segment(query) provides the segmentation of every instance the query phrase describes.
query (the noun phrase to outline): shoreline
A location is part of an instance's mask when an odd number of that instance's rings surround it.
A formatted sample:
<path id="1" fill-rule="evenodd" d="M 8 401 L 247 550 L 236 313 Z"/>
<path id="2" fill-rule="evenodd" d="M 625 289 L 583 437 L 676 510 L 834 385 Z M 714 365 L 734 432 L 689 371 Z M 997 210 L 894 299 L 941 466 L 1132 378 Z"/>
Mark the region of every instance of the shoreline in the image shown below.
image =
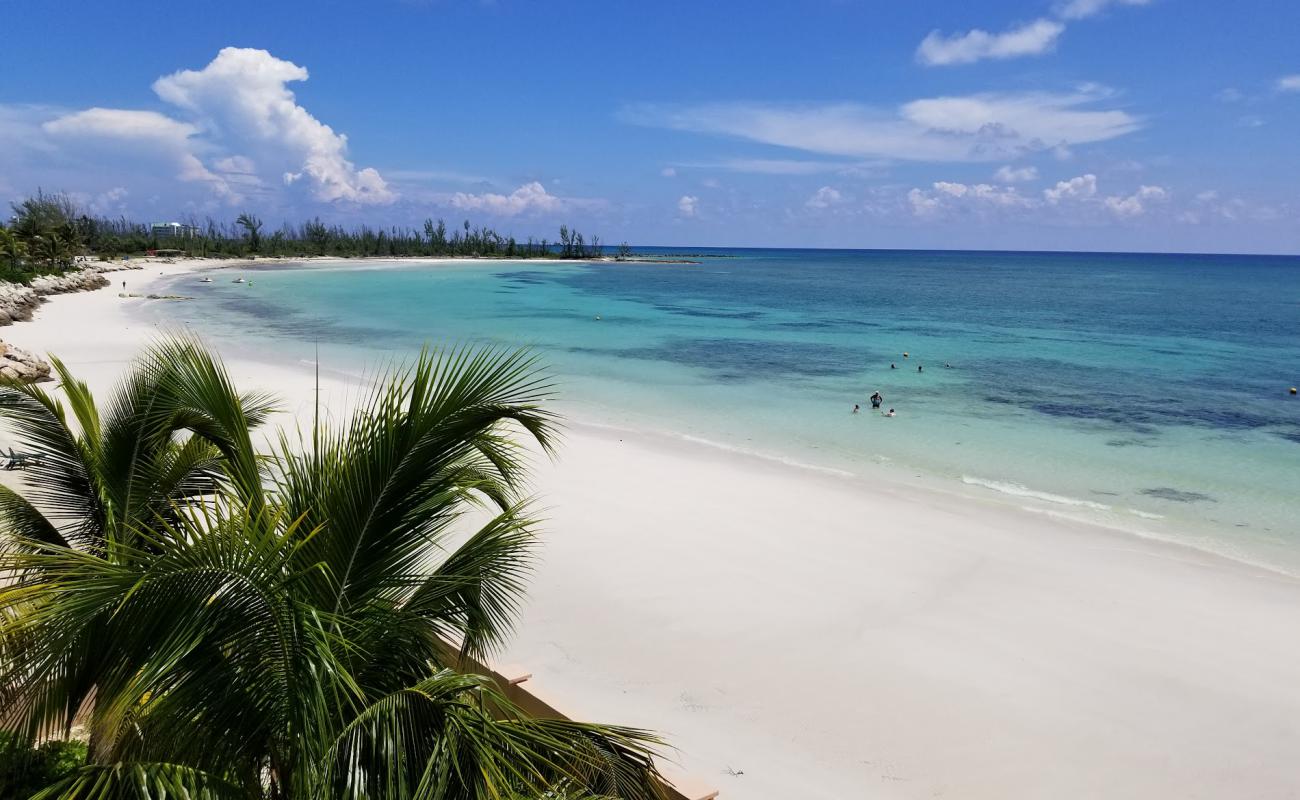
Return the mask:
<path id="1" fill-rule="evenodd" d="M 1112 504 L 1061 495 L 1009 481 L 976 477 L 963 473 L 941 474 L 904 462 L 840 464 L 817 460 L 817 453 L 738 444 L 670 428 L 655 421 L 612 421 L 586 408 L 571 406 L 562 392 L 557 401 L 567 426 L 602 435 L 607 432 L 623 437 L 677 446 L 683 459 L 698 452 L 711 451 L 734 456 L 740 464 L 773 465 L 816 480 L 829 479 L 845 481 L 861 490 L 907 492 L 917 503 L 928 504 L 951 502 L 1007 511 L 1023 520 L 1049 518 L 1053 523 L 1126 538 L 1169 549 L 1171 555 L 1218 560 L 1229 566 L 1300 580 L 1300 571 L 1289 565 L 1254 558 L 1230 547 L 1227 535 L 1220 539 L 1190 538 L 1178 535 L 1177 519 L 1164 530 L 1141 524 L 1150 519 L 1164 524 L 1165 518 L 1120 504 Z M 331 374 L 347 383 L 359 385 L 372 379 L 376 365 L 389 365 L 402 356 L 385 355 L 367 363 L 361 374 L 322 360 L 322 374 Z M 257 362 L 269 369 L 313 370 L 313 362 L 241 349 L 234 351 L 239 359 Z M 448 266 L 495 263 L 488 259 L 434 259 Z M 319 269 L 356 271 L 356 265 L 325 259 L 332 264 Z M 385 266 L 377 264 L 368 269 L 383 270 Z M 405 259 L 424 263 L 429 259 Z M 390 264 L 394 259 L 377 259 Z M 1216 529 L 1228 530 L 1225 523 Z"/>
<path id="2" fill-rule="evenodd" d="M 563 429 L 577 431 L 581 436 L 634 441 L 643 446 L 666 451 L 686 461 L 705 455 L 734 461 L 737 468 L 776 471 L 853 490 L 908 498 L 908 502 L 926 505 L 948 502 L 973 505 L 1027 523 L 1048 519 L 1052 525 L 1070 529 L 1082 535 L 1097 535 L 1165 550 L 1165 556 L 1230 569 L 1239 569 L 1256 576 L 1296 581 L 1300 586 L 1300 575 L 1281 566 L 1250 559 L 1152 531 L 1069 514 L 1070 505 L 1057 508 L 1025 506 L 1024 501 L 1037 498 L 1041 493 L 1019 496 L 991 488 L 978 478 L 959 482 L 935 475 L 907 475 L 891 466 L 878 465 L 878 474 L 868 474 L 802 460 L 785 453 L 735 445 L 665 428 L 614 423 L 576 415 L 570 407 L 562 409 Z M 354 395 L 369 386 L 379 370 L 401 361 L 401 357 L 371 361 L 360 374 L 324 363 L 320 367 L 323 383 L 347 388 L 345 394 Z M 297 372 L 300 380 L 308 380 L 315 368 L 312 362 L 239 350 L 227 362 L 256 364 L 263 370 Z M 1117 512 L 1128 512 L 1141 520 L 1140 511 L 1106 507 Z M 438 261 L 476 261 L 472 259 L 434 259 Z M 555 402 L 564 405 L 563 396 Z M 1089 502 L 1063 498 L 1078 503 Z"/>
<path id="3" fill-rule="evenodd" d="M 1155 541 L 1175 543 L 1267 569 L 1300 576 L 1300 551 L 1289 546 L 1295 532 L 1288 513 L 1296 509 L 1282 476 L 1288 463 L 1277 441 L 1260 442 L 1268 468 L 1252 469 L 1252 448 L 1246 443 L 1215 449 L 1207 435 L 1191 436 L 1192 427 L 1169 429 L 1164 445 L 1151 450 L 1117 449 L 1147 441 L 1105 441 L 1089 432 L 1085 416 L 1053 422 L 1026 402 L 998 421 L 971 401 L 950 410 L 959 394 L 977 398 L 991 383 L 959 371 L 926 379 L 939 384 L 935 392 L 866 368 L 827 391 L 825 385 L 777 392 L 795 421 L 783 423 L 775 401 L 729 410 L 749 399 L 708 377 L 712 364 L 695 363 L 675 374 L 672 354 L 643 370 L 633 361 L 587 356 L 573 324 L 557 319 L 538 320 L 540 335 L 554 337 L 564 352 L 553 353 L 556 374 L 566 386 L 565 411 L 572 418 L 701 439 L 713 445 L 830 471 L 845 470 L 868 480 L 928 485 L 944 495 L 999 502 L 1034 513 L 1092 524 Z M 273 337 L 285 335 L 285 348 L 310 361 L 313 335 L 322 336 L 321 358 L 347 365 L 366 362 L 379 352 L 392 355 L 397 340 L 413 352 L 419 337 L 376 338 L 344 307 L 316 312 L 285 299 L 286 316 L 278 315 L 274 287 L 285 284 L 331 286 L 351 274 L 361 282 L 419 281 L 418 274 L 460 273 L 449 281 L 460 289 L 490 281 L 486 274 L 543 271 L 556 275 L 598 276 L 599 266 L 558 264 L 547 268 L 488 259 L 401 261 L 379 259 L 370 263 L 331 261 L 305 266 L 271 264 L 264 269 L 283 271 L 264 296 L 246 303 L 229 286 L 216 287 L 217 316 L 240 328 L 245 321 Z M 882 428 L 872 414 L 840 418 L 838 403 L 879 386 L 878 380 L 895 389 L 897 400 L 919 402 L 902 420 Z M 424 329 L 419 319 L 406 320 L 412 330 L 444 330 L 446 342 L 475 340 L 474 323 L 448 308 L 448 324 Z M 247 345 L 181 308 L 159 310 L 159 318 L 187 319 L 228 345 Z M 481 331 L 491 340 L 533 342 L 529 327 L 504 314 L 505 340 L 492 327 Z M 1039 444 L 1059 437 L 1060 444 L 1081 456 L 1053 462 L 1053 450 Z M 627 318 L 615 320 L 614 340 L 634 349 Z M 602 298 L 570 298 L 588 314 L 604 311 Z M 645 379 L 670 381 L 672 389 L 642 391 Z M 714 405 L 693 410 L 688 401 L 706 398 Z M 384 312 L 371 296 L 364 314 Z M 685 341 L 667 332 L 663 348 Z M 1205 467 L 1226 455 L 1222 470 Z M 960 415 L 950 421 L 937 418 L 951 410 Z M 521 285 L 508 278 L 503 293 Z M 178 281 L 171 290 L 190 295 Z"/>
<path id="4" fill-rule="evenodd" d="M 682 770 L 736 798 L 895 796 L 1224 796 L 1285 797 L 1300 790 L 1287 754 L 1300 750 L 1300 692 L 1293 679 L 1300 653 L 1291 636 L 1300 580 L 1181 544 L 1147 540 L 1082 521 L 1046 518 L 999 501 L 890 482 L 840 477 L 705 443 L 573 420 L 567 425 L 557 463 L 539 462 L 534 487 L 547 511 L 542 556 L 515 640 L 501 658 L 528 666 L 575 714 L 660 730 L 678 748 Z M 57 354 L 101 392 L 156 329 L 133 298 L 120 298 L 114 286 L 57 299 L 5 337 L 30 352 Z M 311 371 L 227 353 L 227 364 L 239 385 L 273 390 L 284 398 L 291 417 L 310 407 Z M 147 262 L 128 285 L 215 267 L 251 267 L 210 258 L 204 262 Z M 336 414 L 357 394 L 357 380 L 330 375 L 322 402 Z"/>

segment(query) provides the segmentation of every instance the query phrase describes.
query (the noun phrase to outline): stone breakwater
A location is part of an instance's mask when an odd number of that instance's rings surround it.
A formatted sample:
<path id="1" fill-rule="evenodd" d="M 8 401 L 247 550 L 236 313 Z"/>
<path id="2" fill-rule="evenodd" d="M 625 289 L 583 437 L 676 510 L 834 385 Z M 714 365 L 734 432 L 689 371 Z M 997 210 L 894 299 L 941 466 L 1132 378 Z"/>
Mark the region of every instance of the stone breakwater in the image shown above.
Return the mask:
<path id="1" fill-rule="evenodd" d="M 41 358 L 29 352 L 0 341 L 0 375 L 4 378 L 26 382 L 36 382 L 48 380 L 51 372 L 51 366 Z"/>
<path id="2" fill-rule="evenodd" d="M 106 286 L 111 282 L 103 273 L 127 269 L 137 269 L 141 267 L 118 264 L 96 264 L 61 275 L 38 276 L 28 285 L 0 282 L 0 327 L 15 322 L 30 319 L 36 308 L 44 302 L 44 298 L 50 295 L 95 290 Z M 40 381 L 49 379 L 50 365 L 36 355 L 0 341 L 0 376 L 23 381 Z"/>
<path id="3" fill-rule="evenodd" d="M 35 309 L 43 302 L 45 297 L 51 295 L 93 290 L 109 285 L 110 281 L 103 273 L 129 269 L 137 269 L 141 267 L 127 267 L 117 264 L 88 266 L 62 275 L 47 275 L 34 278 L 29 285 L 0 282 L 0 327 L 15 322 L 30 319 Z"/>

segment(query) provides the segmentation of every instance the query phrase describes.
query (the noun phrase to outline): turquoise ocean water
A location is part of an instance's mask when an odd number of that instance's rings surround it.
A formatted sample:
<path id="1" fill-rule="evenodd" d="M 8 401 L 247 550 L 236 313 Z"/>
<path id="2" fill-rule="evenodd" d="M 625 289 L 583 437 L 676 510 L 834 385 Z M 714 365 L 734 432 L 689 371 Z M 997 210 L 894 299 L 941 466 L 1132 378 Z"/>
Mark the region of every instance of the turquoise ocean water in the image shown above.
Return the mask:
<path id="1" fill-rule="evenodd" d="M 247 270 L 253 285 L 234 284 L 225 270 L 209 285 L 190 277 L 171 288 L 196 300 L 153 307 L 165 322 L 186 324 L 215 341 L 288 359 L 310 360 L 318 342 L 324 366 L 413 355 L 423 343 L 483 342 L 535 346 L 559 377 L 565 412 L 579 420 L 659 431 L 865 478 L 916 481 L 1188 544 L 1300 573 L 1300 400 L 1287 392 L 1300 381 L 1300 258 L 1189 255 L 678 249 L 643 249 L 665 259 L 677 254 L 698 263 L 344 262 Z M 877 390 L 898 413 L 892 420 L 871 412 L 867 397 Z"/>

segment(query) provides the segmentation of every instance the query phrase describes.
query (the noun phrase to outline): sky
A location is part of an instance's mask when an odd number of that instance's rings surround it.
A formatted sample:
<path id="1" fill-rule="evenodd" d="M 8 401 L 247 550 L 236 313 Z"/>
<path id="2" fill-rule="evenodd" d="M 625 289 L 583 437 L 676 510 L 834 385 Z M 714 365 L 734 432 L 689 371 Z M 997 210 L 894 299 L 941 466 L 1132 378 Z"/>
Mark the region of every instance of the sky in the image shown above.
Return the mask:
<path id="1" fill-rule="evenodd" d="M 310 5 L 234 0 L 172 4 L 0 0 L 0 203 L 43 189 L 66 192 L 95 213 L 153 221 L 258 214 L 272 225 L 315 217 L 344 224 L 419 225 L 425 218 L 468 219 L 520 237 L 549 237 L 565 222 L 612 244 L 1299 253 L 1300 235 L 1300 3 L 1278 0 L 991 0 L 980 2 L 869 0 L 585 2 L 562 0 L 318 0 Z"/>

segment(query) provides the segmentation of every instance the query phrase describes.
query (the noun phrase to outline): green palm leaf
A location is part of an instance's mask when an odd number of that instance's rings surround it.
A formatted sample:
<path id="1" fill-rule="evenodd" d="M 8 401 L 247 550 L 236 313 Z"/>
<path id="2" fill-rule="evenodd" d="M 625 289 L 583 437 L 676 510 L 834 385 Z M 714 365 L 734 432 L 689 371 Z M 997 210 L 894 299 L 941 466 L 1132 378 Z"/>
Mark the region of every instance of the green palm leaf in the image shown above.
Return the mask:
<path id="1" fill-rule="evenodd" d="M 47 454 L 22 493 L 0 488 L 0 694 L 0 726 L 26 742 L 67 733 L 77 721 L 89 731 L 91 765 L 42 794 L 42 800 L 218 798 L 400 800 L 658 797 L 660 782 L 652 758 L 659 741 L 641 730 L 527 717 L 484 677 L 457 671 L 501 645 L 515 621 L 531 568 L 537 534 L 524 489 L 530 453 L 552 448 L 556 420 L 543 408 L 548 382 L 528 354 L 465 350 L 423 354 L 411 368 L 393 371 L 345 425 L 313 431 L 310 448 L 283 438 L 270 455 L 256 453 L 250 432 L 275 409 L 268 397 L 237 392 L 219 361 L 191 339 L 177 339 L 148 349 L 103 404 L 56 359 L 62 400 L 37 387 L 0 383 L 0 413 L 24 446 Z"/>
<path id="2" fill-rule="evenodd" d="M 249 800 L 258 796 L 247 789 L 228 783 L 210 775 L 180 764 L 145 762 L 87 766 L 71 777 L 38 793 L 30 800 L 171 800 L 178 797 L 187 800 Z"/>

